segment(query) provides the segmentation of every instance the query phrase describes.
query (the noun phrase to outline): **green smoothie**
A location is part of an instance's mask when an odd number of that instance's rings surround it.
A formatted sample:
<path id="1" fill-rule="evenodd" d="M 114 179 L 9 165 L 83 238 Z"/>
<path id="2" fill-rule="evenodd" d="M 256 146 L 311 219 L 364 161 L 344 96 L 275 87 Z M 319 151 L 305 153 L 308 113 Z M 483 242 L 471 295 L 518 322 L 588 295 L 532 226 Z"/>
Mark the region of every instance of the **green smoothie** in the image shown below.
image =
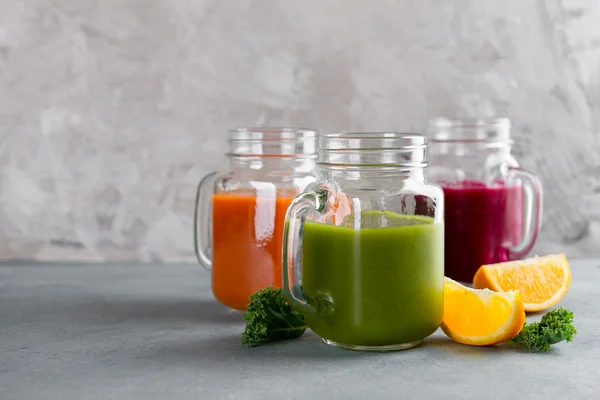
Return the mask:
<path id="1" fill-rule="evenodd" d="M 385 346 L 409 343 L 421 340 L 433 333 L 441 324 L 443 309 L 443 281 L 444 277 L 443 250 L 444 236 L 443 224 L 433 222 L 432 218 L 415 216 L 404 216 L 389 212 L 366 211 L 361 214 L 361 230 L 343 226 L 333 226 L 307 221 L 304 226 L 303 245 L 303 287 L 307 295 L 313 297 L 328 296 L 333 304 L 333 311 L 327 316 L 305 316 L 310 328 L 321 337 L 344 345 Z"/>

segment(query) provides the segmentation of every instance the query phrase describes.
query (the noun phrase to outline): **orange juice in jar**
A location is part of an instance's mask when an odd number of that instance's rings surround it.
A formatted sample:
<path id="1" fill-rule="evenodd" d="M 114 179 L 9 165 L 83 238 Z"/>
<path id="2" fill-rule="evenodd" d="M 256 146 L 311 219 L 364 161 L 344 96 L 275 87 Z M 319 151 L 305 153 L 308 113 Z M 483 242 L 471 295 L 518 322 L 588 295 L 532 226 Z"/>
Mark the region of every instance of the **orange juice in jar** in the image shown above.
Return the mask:
<path id="1" fill-rule="evenodd" d="M 289 128 L 251 128 L 231 130 L 229 136 L 230 151 L 228 155 L 230 166 L 228 171 L 209 174 L 199 183 L 196 203 L 195 232 L 196 255 L 201 265 L 212 272 L 212 286 L 213 294 L 219 302 L 235 310 L 245 310 L 252 293 L 266 286 L 282 287 L 282 270 L 281 263 L 283 226 L 287 208 L 296 195 L 302 191 L 307 184 L 314 181 L 317 133 L 313 130 Z"/>

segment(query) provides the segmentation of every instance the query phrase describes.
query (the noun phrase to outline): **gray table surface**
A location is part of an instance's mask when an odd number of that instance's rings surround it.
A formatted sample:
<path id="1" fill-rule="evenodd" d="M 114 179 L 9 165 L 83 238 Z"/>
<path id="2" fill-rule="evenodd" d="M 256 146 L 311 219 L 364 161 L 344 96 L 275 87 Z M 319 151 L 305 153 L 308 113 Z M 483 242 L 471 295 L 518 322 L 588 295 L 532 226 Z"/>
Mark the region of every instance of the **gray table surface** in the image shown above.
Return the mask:
<path id="1" fill-rule="evenodd" d="M 353 352 L 329 347 L 310 331 L 300 339 L 249 349 L 240 345 L 240 335 L 244 327 L 240 317 L 213 301 L 208 273 L 193 265 L 100 265 L 20 264 L 0 263 L 0 399 L 261 399 L 265 398 L 310 399 L 459 399 L 600 399 L 600 260 L 571 261 L 573 273 L 572 287 L 561 305 L 575 311 L 578 333 L 573 343 L 559 345 L 548 354 L 536 354 L 505 347 L 476 348 L 449 342 L 439 330 L 420 347 L 403 352 L 381 354 Z"/>

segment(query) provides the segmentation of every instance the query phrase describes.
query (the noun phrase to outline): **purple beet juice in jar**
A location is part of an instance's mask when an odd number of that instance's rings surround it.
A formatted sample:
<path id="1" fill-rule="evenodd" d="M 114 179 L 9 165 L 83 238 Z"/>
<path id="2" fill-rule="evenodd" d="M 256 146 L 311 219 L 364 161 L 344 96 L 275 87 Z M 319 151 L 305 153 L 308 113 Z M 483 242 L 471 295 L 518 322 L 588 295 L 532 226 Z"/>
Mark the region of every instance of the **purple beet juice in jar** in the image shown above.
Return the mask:
<path id="1" fill-rule="evenodd" d="M 430 141 L 429 152 L 430 169 L 428 178 L 443 187 L 445 207 L 445 276 L 461 282 L 471 283 L 478 268 L 482 265 L 524 258 L 529 253 L 536 241 L 542 218 L 542 187 L 538 177 L 521 169 L 511 152 L 513 142 L 510 137 L 510 119 L 499 118 L 464 120 L 452 120 L 444 118 L 437 118 L 430 121 L 429 128 Z"/>

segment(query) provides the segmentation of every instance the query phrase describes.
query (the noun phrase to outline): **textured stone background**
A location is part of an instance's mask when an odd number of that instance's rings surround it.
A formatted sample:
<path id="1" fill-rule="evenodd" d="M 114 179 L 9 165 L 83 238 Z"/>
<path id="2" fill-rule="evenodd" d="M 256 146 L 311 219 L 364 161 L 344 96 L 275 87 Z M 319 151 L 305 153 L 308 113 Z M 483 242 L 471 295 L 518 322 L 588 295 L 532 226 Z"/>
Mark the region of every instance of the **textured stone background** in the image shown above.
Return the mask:
<path id="1" fill-rule="evenodd" d="M 226 128 L 253 125 L 300 125 L 327 130 L 422 130 L 427 118 L 439 115 L 506 115 L 513 119 L 522 164 L 540 174 L 546 189 L 545 225 L 536 252 L 565 251 L 571 256 L 600 255 L 600 160 L 598 141 L 600 122 L 600 2 L 593 0 L 509 0 L 503 1 L 459 0 L 370 1 L 346 0 L 301 1 L 135 0 L 0 0 L 0 258 L 59 259 L 192 260 L 192 206 L 195 184 L 204 173 L 224 166 Z"/>

